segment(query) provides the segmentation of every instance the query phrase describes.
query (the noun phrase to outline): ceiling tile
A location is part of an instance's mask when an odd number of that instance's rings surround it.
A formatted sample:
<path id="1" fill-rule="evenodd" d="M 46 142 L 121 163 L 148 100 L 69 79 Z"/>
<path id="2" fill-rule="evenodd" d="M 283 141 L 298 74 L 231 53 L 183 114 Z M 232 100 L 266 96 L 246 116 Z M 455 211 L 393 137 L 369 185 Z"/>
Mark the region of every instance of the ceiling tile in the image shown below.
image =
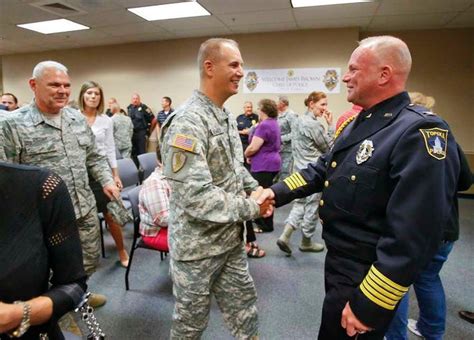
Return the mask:
<path id="1" fill-rule="evenodd" d="M 127 36 L 135 34 L 145 34 L 152 33 L 157 35 L 161 33 L 169 33 L 157 26 L 152 24 L 151 22 L 143 22 L 141 23 L 136 23 L 121 25 L 120 23 L 119 25 L 107 26 L 98 28 L 96 29 L 109 34 L 112 36 Z"/>
<path id="2" fill-rule="evenodd" d="M 228 1 L 218 0 L 198 0 L 198 2 L 210 12 L 214 15 L 219 14 L 228 14 L 248 12 L 261 11 L 266 11 L 278 9 L 291 9 L 290 0 L 274 0 L 270 1 L 266 0 L 232 0 Z"/>
<path id="3" fill-rule="evenodd" d="M 437 14 L 427 14 L 407 15 L 385 16 L 378 16 L 374 17 L 367 30 L 403 30 L 408 28 L 411 29 L 429 29 L 439 27 L 443 27 L 456 13 L 439 13 Z"/>
<path id="4" fill-rule="evenodd" d="M 303 21 L 325 19 L 333 19 L 337 21 L 342 18 L 361 17 L 374 15 L 376 12 L 379 3 L 360 3 L 358 4 L 336 5 L 326 6 L 322 6 L 303 8 L 298 8 L 294 10 L 294 16 L 297 21 Z"/>
<path id="5" fill-rule="evenodd" d="M 232 31 L 228 28 L 224 26 L 220 27 L 222 28 L 207 28 L 188 30 L 176 31 L 174 32 L 176 37 L 179 38 L 195 37 L 214 36 L 223 36 L 232 34 Z"/>
<path id="6" fill-rule="evenodd" d="M 294 22 L 281 22 L 279 23 L 256 24 L 251 25 L 233 26 L 230 28 L 233 33 L 242 33 L 263 32 L 286 31 L 299 29 Z"/>
<path id="7" fill-rule="evenodd" d="M 426 13 L 439 13 L 449 11 L 453 12 L 456 11 L 462 11 L 467 9 L 474 4 L 472 0 L 425 0 L 421 1 L 409 0 L 382 0 L 377 13 L 379 15 L 411 14 Z"/>
<path id="8" fill-rule="evenodd" d="M 241 13 L 234 14 L 230 14 L 219 15 L 218 18 L 222 20 L 224 23 L 230 27 L 235 26 L 249 25 L 262 24 L 281 23 L 285 23 L 294 21 L 293 12 L 289 9 L 284 10 L 272 10 Z"/>
<path id="9" fill-rule="evenodd" d="M 5 2 L 2 0 L 0 0 L 0 16 L 2 24 L 20 24 L 41 21 L 57 19 L 60 17 L 46 11 L 41 10 L 36 7 L 16 1 L 17 2 Z"/>
<path id="10" fill-rule="evenodd" d="M 328 19 L 323 20 L 321 19 L 317 20 L 305 21 L 297 21 L 298 28 L 304 29 L 319 28 L 323 28 L 346 27 L 355 27 L 366 28 L 371 21 L 372 17 L 355 17 L 353 18 L 342 18 L 338 20 Z"/>
<path id="11" fill-rule="evenodd" d="M 118 9 L 120 10 L 105 11 L 90 13 L 83 15 L 75 16 L 73 20 L 84 25 L 91 27 L 98 27 L 110 25 L 125 24 L 139 22 L 145 22 L 145 20 L 124 9 Z"/>
<path id="12" fill-rule="evenodd" d="M 204 17 L 200 17 L 181 19 L 166 20 L 154 21 L 152 23 L 159 27 L 163 28 L 169 31 L 189 31 L 201 28 L 205 29 L 214 28 L 218 29 L 226 26 L 214 16 L 206 16 Z"/>
<path id="13" fill-rule="evenodd" d="M 450 21 L 448 23 L 445 27 L 474 27 L 474 10 L 473 10 L 462 13 L 460 13 L 456 16 Z"/>

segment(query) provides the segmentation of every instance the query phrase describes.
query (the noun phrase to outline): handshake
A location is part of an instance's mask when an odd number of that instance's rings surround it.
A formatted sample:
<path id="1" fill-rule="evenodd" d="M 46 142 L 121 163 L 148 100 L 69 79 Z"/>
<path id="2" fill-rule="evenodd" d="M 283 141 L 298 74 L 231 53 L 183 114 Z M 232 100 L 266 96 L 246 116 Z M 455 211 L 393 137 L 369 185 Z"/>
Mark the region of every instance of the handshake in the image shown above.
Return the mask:
<path id="1" fill-rule="evenodd" d="M 274 205 L 275 203 L 274 198 L 275 196 L 273 191 L 269 188 L 265 189 L 260 186 L 250 194 L 250 198 L 256 201 L 260 208 L 260 216 L 264 217 L 268 217 L 272 215 L 274 210 Z"/>

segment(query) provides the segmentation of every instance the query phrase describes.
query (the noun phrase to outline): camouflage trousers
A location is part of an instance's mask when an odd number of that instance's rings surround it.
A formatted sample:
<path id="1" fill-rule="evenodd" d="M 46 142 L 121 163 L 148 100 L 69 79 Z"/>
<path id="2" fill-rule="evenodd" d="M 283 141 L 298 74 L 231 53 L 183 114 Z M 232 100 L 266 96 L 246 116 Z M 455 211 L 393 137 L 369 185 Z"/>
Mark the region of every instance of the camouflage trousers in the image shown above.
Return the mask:
<path id="1" fill-rule="evenodd" d="M 84 268 L 86 273 L 89 277 L 95 272 L 100 260 L 100 237 L 99 222 L 96 208 L 94 207 L 87 215 L 77 220 L 83 256 L 83 260 Z"/>
<path id="2" fill-rule="evenodd" d="M 304 198 L 294 200 L 294 203 L 291 211 L 285 223 L 290 225 L 296 229 L 301 228 L 302 233 L 306 238 L 311 238 L 314 234 L 317 227 L 323 228 L 319 219 L 318 209 L 319 207 L 319 201 L 322 195 L 321 193 L 315 193 L 315 194 L 308 196 Z"/>
<path id="3" fill-rule="evenodd" d="M 119 151 L 123 158 L 131 158 L 132 147 L 127 148 L 119 149 Z"/>
<path id="4" fill-rule="evenodd" d="M 249 339 L 258 334 L 258 319 L 256 303 L 257 298 L 255 286 L 248 269 L 248 263 L 244 253 L 244 246 L 242 244 L 225 253 L 214 257 L 193 261 L 176 261 L 172 259 L 170 263 L 173 283 L 173 292 L 175 299 L 175 303 L 170 339 L 200 339 L 208 324 L 212 293 L 215 297 L 223 316 L 224 321 L 234 337 L 238 339 Z"/>
<path id="5" fill-rule="evenodd" d="M 280 172 L 278 176 L 278 181 L 281 181 L 292 174 L 293 170 L 293 157 L 291 151 L 289 152 L 281 152 L 280 154 L 282 163 Z"/>

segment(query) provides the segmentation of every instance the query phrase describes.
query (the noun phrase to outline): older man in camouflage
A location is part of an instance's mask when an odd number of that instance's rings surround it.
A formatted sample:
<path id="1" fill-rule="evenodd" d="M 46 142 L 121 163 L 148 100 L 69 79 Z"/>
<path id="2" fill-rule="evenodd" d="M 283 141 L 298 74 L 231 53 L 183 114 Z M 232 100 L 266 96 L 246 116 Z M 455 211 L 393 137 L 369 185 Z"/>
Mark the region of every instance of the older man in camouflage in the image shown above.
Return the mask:
<path id="1" fill-rule="evenodd" d="M 248 264 L 244 255 L 243 222 L 258 217 L 267 207 L 257 205 L 255 199 L 262 191 L 243 166 L 243 153 L 234 117 L 223 106 L 227 98 L 237 93 L 240 80 L 243 76 L 242 59 L 236 42 L 228 39 L 210 39 L 202 44 L 198 56 L 198 64 L 200 68 L 200 89 L 166 120 L 161 137 L 162 153 L 165 167 L 164 172 L 172 187 L 170 202 L 169 233 L 173 290 L 176 299 L 171 332 L 171 339 L 199 339 L 209 320 L 210 294 L 214 294 L 226 322 L 234 337 L 241 339 L 257 339 L 258 327 L 255 286 L 248 269 Z M 245 193 L 252 193 L 247 198 Z"/>
<path id="2" fill-rule="evenodd" d="M 74 207 L 77 220 L 83 253 L 84 267 L 89 276 L 96 270 L 100 256 L 100 248 L 99 225 L 94 197 L 88 183 L 88 170 L 103 186 L 104 193 L 110 198 L 119 196 L 119 190 L 115 185 L 109 168 L 106 159 L 98 154 L 93 134 L 82 114 L 74 109 L 66 107 L 69 98 L 71 86 L 66 66 L 53 61 L 45 61 L 40 63 L 34 68 L 32 77 L 29 81 L 30 87 L 34 93 L 34 99 L 31 104 L 12 113 L 1 122 L 0 134 L 2 134 L 4 154 L 0 153 L 7 161 L 23 164 L 28 164 L 48 168 L 60 176 L 67 185 Z M 105 297 L 94 293 L 91 301 L 96 307 L 105 303 Z"/>
<path id="3" fill-rule="evenodd" d="M 290 175 L 293 169 L 292 141 L 292 136 L 293 126 L 298 117 L 289 107 L 289 102 L 288 97 L 284 96 L 279 96 L 277 105 L 278 109 L 278 123 L 280 127 L 281 135 L 281 146 L 280 153 L 282 164 L 280 172 L 278 176 L 279 180 L 282 180 Z"/>

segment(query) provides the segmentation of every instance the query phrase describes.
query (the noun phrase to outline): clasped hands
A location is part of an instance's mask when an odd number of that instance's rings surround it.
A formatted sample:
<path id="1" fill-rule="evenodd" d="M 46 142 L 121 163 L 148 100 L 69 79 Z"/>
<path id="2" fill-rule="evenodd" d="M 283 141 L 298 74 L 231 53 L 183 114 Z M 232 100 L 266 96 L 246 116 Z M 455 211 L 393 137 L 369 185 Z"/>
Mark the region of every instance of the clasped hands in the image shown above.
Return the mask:
<path id="1" fill-rule="evenodd" d="M 260 216 L 264 217 L 268 217 L 273 214 L 275 202 L 274 197 L 275 197 L 274 192 L 270 189 L 265 189 L 260 186 L 250 194 L 250 198 L 254 199 L 260 207 Z"/>

